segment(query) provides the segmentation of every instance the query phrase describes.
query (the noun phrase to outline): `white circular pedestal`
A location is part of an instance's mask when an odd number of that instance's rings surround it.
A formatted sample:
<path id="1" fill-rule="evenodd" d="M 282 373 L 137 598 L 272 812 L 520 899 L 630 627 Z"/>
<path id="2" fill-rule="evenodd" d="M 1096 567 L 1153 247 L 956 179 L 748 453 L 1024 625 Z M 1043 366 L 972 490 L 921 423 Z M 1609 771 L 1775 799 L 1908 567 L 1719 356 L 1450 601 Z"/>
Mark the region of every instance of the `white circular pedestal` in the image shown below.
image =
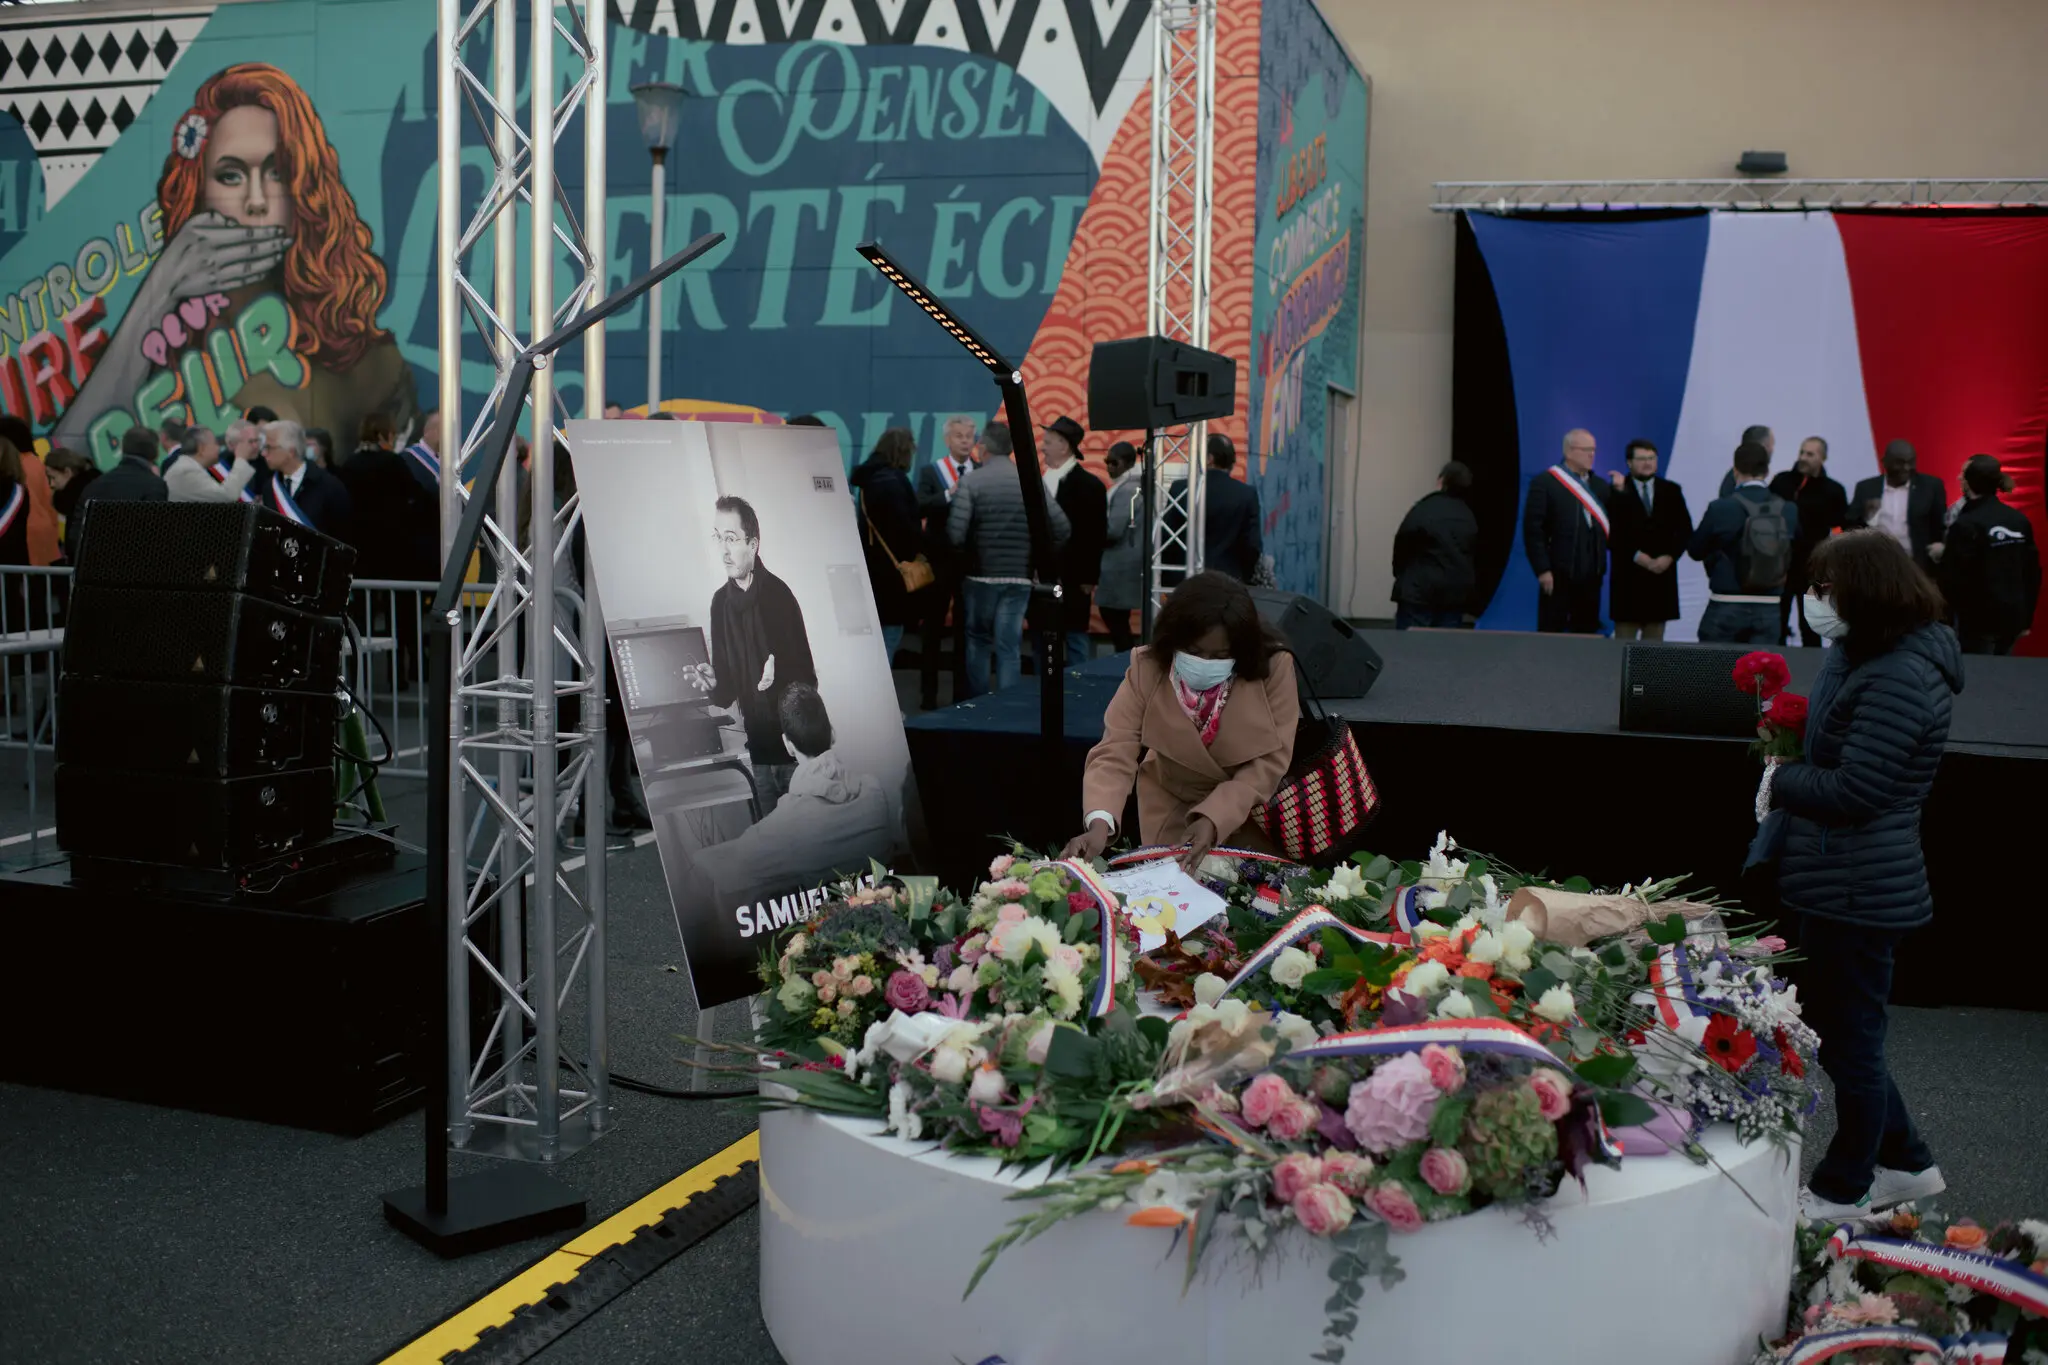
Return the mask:
<path id="1" fill-rule="evenodd" d="M 761 1118 L 761 1311 L 787 1365 L 949 1364 L 999 1356 L 1009 1365 L 1286 1365 L 1318 1350 L 1330 1286 L 1327 1251 L 1296 1231 L 1256 1284 L 1248 1262 L 1219 1234 L 1204 1271 L 1182 1297 L 1183 1255 L 1169 1252 L 1170 1233 L 1127 1226 L 1124 1212 L 1089 1214 L 1005 1253 L 969 1300 L 960 1296 L 985 1246 L 1028 1206 L 1004 1197 L 1044 1177 L 1001 1175 L 994 1160 L 956 1158 L 876 1132 L 876 1122 L 772 1111 Z M 1473 1361 L 1571 1362 L 1575 1365 L 1737 1365 L 1782 1330 L 1796 1219 L 1797 1153 L 1739 1144 L 1728 1127 L 1709 1129 L 1704 1145 L 1729 1175 L 1679 1156 L 1645 1157 L 1588 1172 L 1586 1193 L 1570 1181 L 1544 1209 L 1556 1234 L 1545 1243 L 1516 1214 L 1488 1211 L 1390 1239 L 1408 1277 L 1390 1291 L 1368 1282 L 1348 1365 L 1417 1365 Z"/>

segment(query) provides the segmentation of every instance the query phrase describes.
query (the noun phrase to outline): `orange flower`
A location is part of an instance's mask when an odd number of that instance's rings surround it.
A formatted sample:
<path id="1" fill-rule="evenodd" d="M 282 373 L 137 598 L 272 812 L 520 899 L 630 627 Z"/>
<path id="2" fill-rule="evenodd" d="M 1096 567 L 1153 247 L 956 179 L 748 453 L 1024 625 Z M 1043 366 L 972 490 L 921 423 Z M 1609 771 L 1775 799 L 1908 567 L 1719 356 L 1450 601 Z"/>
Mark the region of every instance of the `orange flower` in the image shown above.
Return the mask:
<path id="1" fill-rule="evenodd" d="M 1909 1236 L 1918 1229 L 1920 1222 L 1919 1216 L 1911 1211 L 1903 1208 L 1892 1213 L 1890 1225 L 1893 1231 L 1902 1236 Z"/>
<path id="2" fill-rule="evenodd" d="M 1176 1228 L 1189 1221 L 1187 1215 L 1176 1209 L 1165 1206 L 1152 1206 L 1137 1211 L 1127 1218 L 1128 1225 L 1139 1227 Z"/>
<path id="3" fill-rule="evenodd" d="M 1949 1246 L 1965 1250 L 1977 1250 L 1982 1248 L 1988 1240 L 1988 1234 L 1985 1229 L 1972 1223 L 1959 1221 L 1948 1228 L 1945 1235 L 1945 1242 Z"/>
<path id="4" fill-rule="evenodd" d="M 1456 974 L 1462 977 L 1486 981 L 1491 979 L 1493 972 L 1493 965 L 1486 963 L 1472 962 L 1468 961 L 1458 968 Z"/>
<path id="5" fill-rule="evenodd" d="M 1349 1026 L 1356 1028 L 1365 1014 L 1378 1009 L 1382 1001 L 1382 991 L 1361 978 L 1340 996 L 1339 1005 Z"/>
<path id="6" fill-rule="evenodd" d="M 1130 1174 L 1148 1174 L 1157 1169 L 1157 1163 L 1140 1159 L 1129 1159 L 1116 1164 L 1111 1169 L 1111 1174 L 1121 1175 Z"/>
<path id="7" fill-rule="evenodd" d="M 2034 1261 L 2030 1266 L 2030 1270 L 2037 1275 L 2048 1275 L 2048 1257 Z"/>

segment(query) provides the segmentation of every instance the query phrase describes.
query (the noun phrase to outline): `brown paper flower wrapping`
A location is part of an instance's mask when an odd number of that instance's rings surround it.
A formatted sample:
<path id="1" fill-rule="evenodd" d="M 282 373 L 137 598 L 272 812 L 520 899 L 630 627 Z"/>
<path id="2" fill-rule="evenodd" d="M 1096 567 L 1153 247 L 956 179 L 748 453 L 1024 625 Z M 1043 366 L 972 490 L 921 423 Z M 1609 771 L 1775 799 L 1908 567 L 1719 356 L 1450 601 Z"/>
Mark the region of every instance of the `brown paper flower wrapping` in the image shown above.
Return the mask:
<path id="1" fill-rule="evenodd" d="M 1506 919 L 1523 921 L 1538 939 L 1569 947 L 1583 947 L 1596 939 L 1632 931 L 1651 919 L 1662 919 L 1675 912 L 1690 920 L 1714 913 L 1711 905 L 1682 901 L 1661 902 L 1653 905 L 1637 897 L 1612 894 L 1577 893 L 1558 889 L 1526 887 L 1512 893 L 1505 910 Z"/>

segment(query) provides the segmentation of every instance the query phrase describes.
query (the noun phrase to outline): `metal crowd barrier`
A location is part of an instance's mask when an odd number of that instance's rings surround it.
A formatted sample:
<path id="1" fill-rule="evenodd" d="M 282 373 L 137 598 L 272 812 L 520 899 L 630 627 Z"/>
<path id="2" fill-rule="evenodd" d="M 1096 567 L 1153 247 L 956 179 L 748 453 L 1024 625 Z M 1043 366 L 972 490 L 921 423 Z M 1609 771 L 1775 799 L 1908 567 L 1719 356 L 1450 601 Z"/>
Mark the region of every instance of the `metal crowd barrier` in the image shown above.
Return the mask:
<path id="1" fill-rule="evenodd" d="M 62 682 L 63 625 L 69 597 L 70 569 L 0 566 L 0 784 L 21 783 L 26 807 L 9 793 L 0 797 L 0 861 L 13 862 L 38 857 L 54 832 L 50 777 L 56 734 L 55 698 Z M 354 583 L 347 614 L 354 626 L 345 651 L 345 676 L 361 707 L 376 717 L 391 745 L 391 762 L 381 769 L 380 778 L 426 778 L 426 744 L 429 731 L 424 680 L 425 632 L 421 614 L 437 585 L 431 582 L 359 579 Z M 480 585 L 463 598 L 465 639 L 474 627 L 490 585 Z"/>

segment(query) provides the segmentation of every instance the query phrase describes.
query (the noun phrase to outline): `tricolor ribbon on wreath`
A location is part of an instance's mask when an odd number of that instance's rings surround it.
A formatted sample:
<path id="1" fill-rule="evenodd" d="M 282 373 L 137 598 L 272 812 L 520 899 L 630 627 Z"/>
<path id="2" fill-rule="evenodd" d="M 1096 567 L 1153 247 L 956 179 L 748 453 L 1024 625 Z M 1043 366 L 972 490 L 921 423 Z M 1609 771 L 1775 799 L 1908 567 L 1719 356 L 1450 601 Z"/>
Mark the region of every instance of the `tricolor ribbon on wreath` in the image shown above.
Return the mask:
<path id="1" fill-rule="evenodd" d="M 1175 846 L 1154 845 L 1141 847 L 1113 857 L 1107 860 L 1111 867 L 1120 868 L 1179 854 L 1185 851 L 1185 845 Z M 1214 847 L 1207 856 L 1224 858 L 1232 860 L 1258 862 L 1287 867 L 1300 867 L 1283 856 L 1258 851 L 1228 847 Z"/>
<path id="2" fill-rule="evenodd" d="M 1957 1284 L 1997 1298 L 2035 1316 L 2048 1316 L 2048 1278 L 2016 1263 L 1989 1254 L 1945 1246 L 1937 1246 L 1873 1234 L 1856 1234 L 1846 1225 L 1837 1229 L 1828 1242 L 1829 1253 L 1836 1258 L 1861 1259 Z"/>
<path id="3" fill-rule="evenodd" d="M 1940 1339 L 1908 1327 L 1876 1326 L 1851 1328 L 1805 1336 L 1785 1359 L 1785 1365 L 1812 1365 L 1856 1350 L 1892 1348 L 1924 1353 L 1951 1365 L 1995 1365 L 2006 1360 L 2007 1337 L 1996 1333 L 1982 1332 Z"/>
<path id="4" fill-rule="evenodd" d="M 1033 865 L 1037 867 L 1057 867 L 1079 882 L 1097 902 L 1100 970 L 1088 1014 L 1097 1018 L 1107 1015 L 1115 1006 L 1121 908 L 1119 900 L 1089 865 L 1078 860 L 1069 859 Z"/>
<path id="5" fill-rule="evenodd" d="M 1386 906 L 1390 920 L 1395 929 L 1406 935 L 1413 935 L 1418 926 L 1427 920 L 1427 916 L 1421 904 L 1421 886 L 1397 886 L 1390 889 L 1386 898 Z"/>
<path id="6" fill-rule="evenodd" d="M 1233 991 L 1271 964 L 1285 948 L 1326 929 L 1333 929 L 1357 942 L 1384 946 L 1407 947 L 1411 941 L 1407 933 L 1378 933 L 1361 930 L 1345 923 L 1325 907 L 1312 905 L 1300 913 L 1247 959 L 1246 963 L 1227 983 L 1225 995 Z"/>

